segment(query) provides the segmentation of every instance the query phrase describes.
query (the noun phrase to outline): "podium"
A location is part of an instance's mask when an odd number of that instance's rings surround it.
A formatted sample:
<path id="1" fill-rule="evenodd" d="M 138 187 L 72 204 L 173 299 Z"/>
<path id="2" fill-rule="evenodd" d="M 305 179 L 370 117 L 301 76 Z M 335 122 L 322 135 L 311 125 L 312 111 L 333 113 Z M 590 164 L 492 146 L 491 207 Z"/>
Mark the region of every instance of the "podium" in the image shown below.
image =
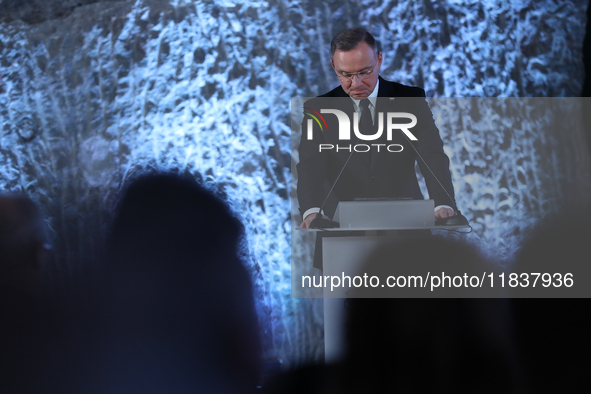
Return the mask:
<path id="1" fill-rule="evenodd" d="M 339 233 L 322 239 L 323 276 L 348 276 L 352 278 L 363 274 L 363 264 L 373 250 L 385 244 L 407 238 L 430 236 L 433 229 L 464 229 L 470 226 L 434 226 L 434 200 L 396 200 L 392 201 L 361 201 L 339 202 L 334 219 L 340 223 L 341 227 L 329 231 Z M 346 355 L 346 299 L 350 297 L 351 288 L 343 287 L 331 288 L 325 286 L 323 290 L 324 304 L 325 363 L 335 363 L 341 361 Z M 347 231 L 364 231 L 363 236 L 348 236 Z"/>
<path id="2" fill-rule="evenodd" d="M 434 226 L 434 200 L 368 200 L 366 201 L 349 201 L 339 202 L 335 213 L 334 220 L 340 223 L 340 230 L 390 230 L 423 229 Z"/>

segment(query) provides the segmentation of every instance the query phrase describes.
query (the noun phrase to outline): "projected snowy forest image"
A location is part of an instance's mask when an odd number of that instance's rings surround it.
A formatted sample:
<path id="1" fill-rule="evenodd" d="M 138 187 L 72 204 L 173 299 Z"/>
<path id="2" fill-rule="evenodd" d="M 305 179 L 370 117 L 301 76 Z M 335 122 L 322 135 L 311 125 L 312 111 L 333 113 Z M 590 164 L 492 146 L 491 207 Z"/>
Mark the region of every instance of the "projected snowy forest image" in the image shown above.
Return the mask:
<path id="1" fill-rule="evenodd" d="M 297 181 L 297 150 L 292 149 L 290 104 L 292 97 L 313 97 L 333 89 L 339 83 L 330 64 L 330 39 L 346 27 L 362 26 L 374 34 L 383 53 L 382 78 L 424 88 L 428 97 L 579 97 L 584 77 L 581 49 L 585 32 L 587 0 L 485 1 L 402 0 L 380 1 L 218 1 L 140 0 L 135 1 L 89 1 L 58 15 L 27 17 L 27 13 L 3 17 L 0 28 L 0 189 L 25 193 L 40 205 L 48 224 L 53 251 L 46 273 L 47 292 L 76 293 L 79 279 L 92 273 L 120 191 L 130 180 L 147 170 L 156 169 L 192 174 L 226 200 L 246 228 L 244 259 L 252 277 L 265 354 L 293 365 L 323 358 L 322 299 L 292 299 L 290 293 L 290 241 L 301 219 L 291 203 Z M 467 120 L 452 127 L 439 127 L 450 160 L 458 204 L 475 229 L 468 238 L 501 265 L 509 264 L 524 234 L 548 213 L 590 200 L 589 155 L 582 134 L 538 133 L 536 127 L 510 132 L 511 124 L 485 134 Z M 309 256 L 310 248 L 298 252 Z"/>

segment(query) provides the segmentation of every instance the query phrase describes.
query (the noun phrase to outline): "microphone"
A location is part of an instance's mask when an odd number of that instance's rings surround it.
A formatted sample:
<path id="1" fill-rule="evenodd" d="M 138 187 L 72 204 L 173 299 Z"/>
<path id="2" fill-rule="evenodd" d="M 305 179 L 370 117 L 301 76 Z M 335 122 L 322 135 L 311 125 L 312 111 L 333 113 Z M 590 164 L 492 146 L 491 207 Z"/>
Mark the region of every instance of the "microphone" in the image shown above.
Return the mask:
<path id="1" fill-rule="evenodd" d="M 341 175 L 348 163 L 353 154 L 353 150 L 351 150 L 350 154 L 347 159 L 331 188 L 321 206 L 319 211 L 316 216 L 312 221 L 309 226 L 311 228 L 321 229 L 332 228 L 340 228 L 340 223 L 332 220 L 323 218 L 321 213 L 329 197 L 337 183 Z"/>
<path id="2" fill-rule="evenodd" d="M 412 148 L 423 163 L 432 175 L 453 204 L 456 212 L 456 215 L 445 218 L 442 218 L 435 221 L 435 226 L 446 226 L 465 225 L 469 226 L 469 222 L 465 216 L 461 214 L 461 211 L 457 207 L 455 200 L 451 196 L 434 173 L 430 167 L 426 162 L 422 156 L 414 146 L 406 134 L 404 132 L 402 133 Z"/>

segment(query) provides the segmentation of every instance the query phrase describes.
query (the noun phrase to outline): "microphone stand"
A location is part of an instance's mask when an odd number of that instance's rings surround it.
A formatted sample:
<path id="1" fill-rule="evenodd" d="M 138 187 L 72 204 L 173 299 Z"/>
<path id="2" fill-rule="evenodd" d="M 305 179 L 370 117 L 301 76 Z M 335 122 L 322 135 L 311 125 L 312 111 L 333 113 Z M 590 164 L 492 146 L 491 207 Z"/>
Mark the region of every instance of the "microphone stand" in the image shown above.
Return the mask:
<path id="1" fill-rule="evenodd" d="M 334 228 L 340 228 L 340 223 L 332 220 L 323 218 L 322 215 L 323 208 L 327 201 L 335 186 L 353 154 L 353 150 L 351 150 L 350 154 L 347 159 L 336 179 L 326 197 L 320 209 L 320 210 L 310 224 L 309 228 L 321 229 Z"/>

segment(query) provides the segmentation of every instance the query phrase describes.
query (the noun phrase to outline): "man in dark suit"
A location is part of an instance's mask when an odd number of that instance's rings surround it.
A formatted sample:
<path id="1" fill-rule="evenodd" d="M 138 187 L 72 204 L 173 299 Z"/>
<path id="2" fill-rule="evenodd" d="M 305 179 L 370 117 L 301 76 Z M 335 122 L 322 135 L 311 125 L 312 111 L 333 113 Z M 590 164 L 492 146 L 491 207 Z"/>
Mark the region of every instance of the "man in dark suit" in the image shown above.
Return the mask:
<path id="1" fill-rule="evenodd" d="M 345 30 L 335 36 L 331 43 L 331 64 L 340 81 L 340 86 L 317 98 L 307 101 L 304 107 L 320 114 L 320 107 L 326 108 L 324 99 L 333 98 L 334 107 L 345 113 L 358 115 L 351 117 L 351 140 L 345 141 L 339 140 L 339 123 L 334 115 L 323 116 L 327 130 L 314 130 L 311 139 L 305 129 L 308 116 L 304 117 L 297 169 L 298 173 L 298 198 L 303 219 L 301 228 L 307 228 L 320 210 L 330 188 L 343 168 L 342 174 L 333 191 L 322 213 L 332 217 L 338 201 L 349 201 L 355 198 L 402 198 L 423 199 L 415 172 L 415 163 L 417 159 L 431 198 L 435 201 L 435 218 L 439 219 L 455 215 L 455 203 L 448 158 L 443 151 L 443 144 L 429 108 L 425 100 L 425 90 L 384 80 L 379 75 L 383 55 L 378 51 L 374 37 L 363 29 L 358 28 Z M 386 131 L 387 118 L 382 119 L 383 132 L 378 140 L 368 140 L 378 129 L 380 115 L 388 112 L 410 113 L 416 116 L 416 126 L 409 130 L 416 139 L 412 143 L 439 180 L 440 184 L 411 147 L 411 142 L 401 130 L 393 130 L 390 136 Z M 354 131 L 356 117 L 358 121 L 358 132 Z M 408 123 L 408 119 L 400 121 L 394 123 Z M 323 151 L 319 149 L 320 144 L 325 144 Z"/>

